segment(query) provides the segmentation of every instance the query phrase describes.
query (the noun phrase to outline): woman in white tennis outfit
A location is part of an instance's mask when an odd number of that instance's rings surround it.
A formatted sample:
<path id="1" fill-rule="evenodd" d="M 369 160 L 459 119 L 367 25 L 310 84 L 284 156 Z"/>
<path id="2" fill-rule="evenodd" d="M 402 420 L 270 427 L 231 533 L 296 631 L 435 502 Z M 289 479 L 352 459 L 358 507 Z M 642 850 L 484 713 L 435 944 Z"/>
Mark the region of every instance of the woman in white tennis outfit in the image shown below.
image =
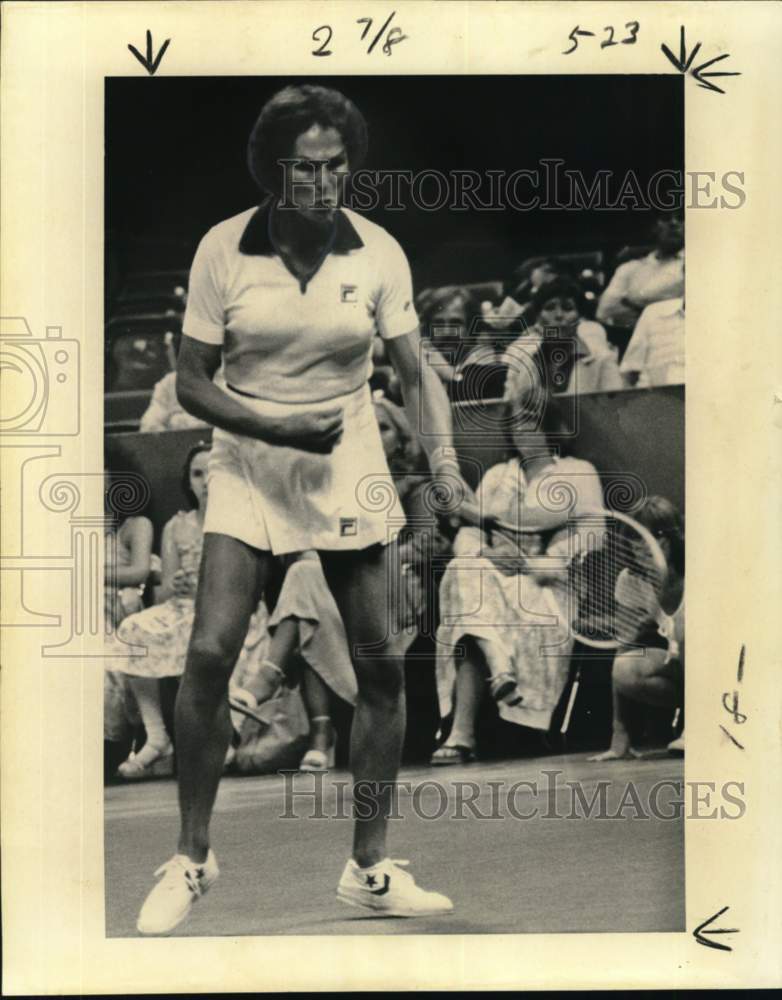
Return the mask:
<path id="1" fill-rule="evenodd" d="M 209 821 L 231 732 L 226 689 L 252 613 L 263 593 L 274 556 L 315 548 L 342 618 L 353 655 L 358 694 L 351 736 L 351 770 L 373 808 L 356 818 L 353 851 L 337 888 L 338 898 L 381 914 L 404 916 L 449 912 L 453 904 L 443 895 L 425 891 L 386 855 L 385 834 L 404 733 L 403 663 L 387 619 L 399 602 L 390 589 L 390 540 L 404 519 L 400 505 L 374 504 L 373 482 L 390 479 L 368 386 L 373 336 L 381 335 L 401 384 L 412 423 L 430 431 L 423 439 L 434 475 L 457 478 L 462 504 L 473 502 L 450 451 L 450 415 L 446 397 L 433 370 L 419 365 L 419 336 L 408 263 L 399 245 L 385 230 L 339 205 L 345 176 L 359 165 L 366 151 L 366 123 L 357 108 L 340 93 L 314 85 L 285 88 L 266 103 L 251 134 L 248 151 L 249 170 L 268 197 L 258 206 L 214 226 L 200 242 L 192 267 L 177 378 L 177 394 L 184 409 L 216 427 L 208 481 L 209 495 L 194 625 L 176 708 L 181 829 L 177 854 L 158 871 L 162 877 L 145 901 L 137 926 L 143 934 L 171 932 L 216 878 L 219 870 L 209 844 Z M 222 362 L 227 389 L 214 386 L 211 378 Z M 373 655 L 355 655 L 362 646 L 373 649 Z"/>

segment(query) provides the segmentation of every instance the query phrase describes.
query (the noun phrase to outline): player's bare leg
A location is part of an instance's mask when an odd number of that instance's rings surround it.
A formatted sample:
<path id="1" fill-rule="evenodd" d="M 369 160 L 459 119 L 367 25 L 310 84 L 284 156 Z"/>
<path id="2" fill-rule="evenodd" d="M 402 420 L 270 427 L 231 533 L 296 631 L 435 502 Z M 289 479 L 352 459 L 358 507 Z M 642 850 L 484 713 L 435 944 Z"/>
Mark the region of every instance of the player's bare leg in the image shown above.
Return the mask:
<path id="1" fill-rule="evenodd" d="M 251 617 L 262 594 L 271 564 L 269 553 L 261 553 L 228 536 L 207 533 L 204 539 L 195 617 L 184 674 L 177 699 L 175 717 L 179 797 L 181 826 L 177 854 L 157 871 L 162 877 L 145 901 L 137 924 L 141 934 L 166 934 L 175 928 L 187 915 L 194 902 L 207 891 L 219 873 L 214 855 L 209 849 L 209 824 L 231 734 L 231 726 L 227 696 L 228 682 L 243 643 Z"/>
<path id="2" fill-rule="evenodd" d="M 359 551 L 340 553 L 321 553 L 324 572 L 343 619 L 357 679 L 358 693 L 351 736 L 351 768 L 356 786 L 360 786 L 368 816 L 355 815 L 353 856 L 344 870 L 337 895 L 346 902 L 388 915 L 409 916 L 449 912 L 453 906 L 445 896 L 422 890 L 405 871 L 386 857 L 386 835 L 401 755 L 405 724 L 403 655 L 389 617 L 399 606 L 396 594 L 392 592 L 390 559 L 396 556 L 395 548 L 378 546 Z"/>

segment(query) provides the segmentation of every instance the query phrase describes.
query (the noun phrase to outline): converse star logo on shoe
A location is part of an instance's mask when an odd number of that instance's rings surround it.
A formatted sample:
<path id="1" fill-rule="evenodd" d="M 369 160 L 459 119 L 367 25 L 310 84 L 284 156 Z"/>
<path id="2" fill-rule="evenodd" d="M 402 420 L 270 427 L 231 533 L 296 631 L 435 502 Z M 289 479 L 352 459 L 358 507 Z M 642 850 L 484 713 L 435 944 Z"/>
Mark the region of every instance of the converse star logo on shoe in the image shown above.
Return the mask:
<path id="1" fill-rule="evenodd" d="M 390 882 L 390 878 L 388 874 L 384 874 L 384 883 L 382 887 L 378 888 L 370 888 L 370 892 L 374 895 L 378 896 L 386 894 L 389 890 Z M 368 886 L 377 884 L 374 876 L 370 875 L 366 877 Z"/>

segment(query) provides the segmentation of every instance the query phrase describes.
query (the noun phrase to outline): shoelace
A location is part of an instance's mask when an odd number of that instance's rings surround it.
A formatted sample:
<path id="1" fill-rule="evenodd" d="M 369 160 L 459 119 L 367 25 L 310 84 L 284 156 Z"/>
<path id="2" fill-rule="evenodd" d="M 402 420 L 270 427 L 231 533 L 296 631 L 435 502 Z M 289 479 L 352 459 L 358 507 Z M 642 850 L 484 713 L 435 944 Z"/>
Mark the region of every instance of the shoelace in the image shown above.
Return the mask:
<path id="1" fill-rule="evenodd" d="M 179 857 L 175 856 L 155 870 L 154 876 L 164 875 L 160 885 L 165 885 L 172 890 L 178 887 L 179 882 L 178 875 L 183 875 L 190 891 L 199 897 L 203 894 L 203 890 L 199 878 L 193 873 L 194 869 L 189 867 Z M 202 870 L 204 866 L 193 866 Z"/>
<path id="2" fill-rule="evenodd" d="M 388 860 L 390 864 L 399 870 L 394 874 L 399 878 L 400 876 L 403 881 L 414 883 L 413 877 L 409 872 L 400 870 L 409 866 L 410 861 L 406 859 L 395 859 L 389 858 Z"/>

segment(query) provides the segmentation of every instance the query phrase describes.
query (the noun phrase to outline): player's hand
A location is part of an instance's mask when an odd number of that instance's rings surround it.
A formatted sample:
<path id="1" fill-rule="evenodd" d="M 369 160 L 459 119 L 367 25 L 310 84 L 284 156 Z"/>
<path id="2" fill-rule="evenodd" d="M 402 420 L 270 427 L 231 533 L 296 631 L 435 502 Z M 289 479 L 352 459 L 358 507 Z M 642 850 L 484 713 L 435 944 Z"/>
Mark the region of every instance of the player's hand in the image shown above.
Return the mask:
<path id="1" fill-rule="evenodd" d="M 343 411 L 339 406 L 326 410 L 297 414 L 282 418 L 276 421 L 268 438 L 272 443 L 319 454 L 329 454 L 340 441 L 343 433 Z"/>

